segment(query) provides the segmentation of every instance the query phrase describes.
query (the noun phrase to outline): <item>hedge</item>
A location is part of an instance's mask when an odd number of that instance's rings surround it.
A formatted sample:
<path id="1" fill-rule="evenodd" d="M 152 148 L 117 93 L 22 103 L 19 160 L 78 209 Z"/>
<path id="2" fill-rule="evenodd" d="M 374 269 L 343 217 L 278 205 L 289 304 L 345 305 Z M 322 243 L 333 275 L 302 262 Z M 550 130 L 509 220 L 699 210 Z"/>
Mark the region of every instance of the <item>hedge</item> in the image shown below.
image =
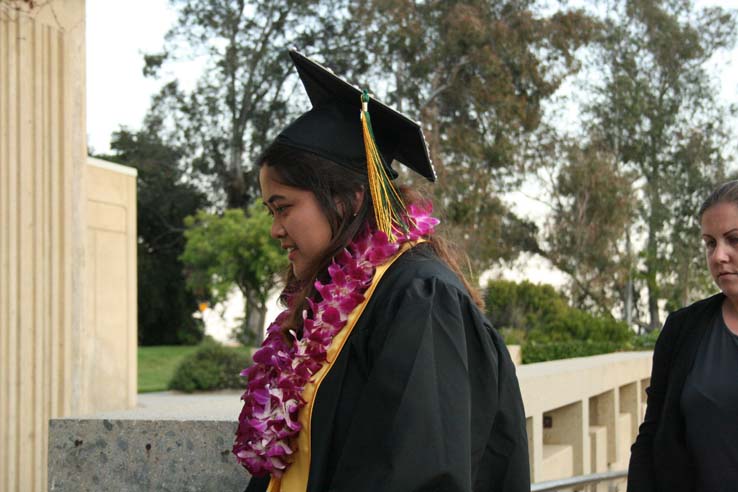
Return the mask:
<path id="1" fill-rule="evenodd" d="M 246 379 L 239 374 L 249 361 L 244 360 L 243 355 L 235 349 L 223 346 L 214 342 L 205 342 L 196 351 L 181 362 L 168 385 L 169 389 L 191 392 L 198 390 L 241 389 L 246 387 Z"/>

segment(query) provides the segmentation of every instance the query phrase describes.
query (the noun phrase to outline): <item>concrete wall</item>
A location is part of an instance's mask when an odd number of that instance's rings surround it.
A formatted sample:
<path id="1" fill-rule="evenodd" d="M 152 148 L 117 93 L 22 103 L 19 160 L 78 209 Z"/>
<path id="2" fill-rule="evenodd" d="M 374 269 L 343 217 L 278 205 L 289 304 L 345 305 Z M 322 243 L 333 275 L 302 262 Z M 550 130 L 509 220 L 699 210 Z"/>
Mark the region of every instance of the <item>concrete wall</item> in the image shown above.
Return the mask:
<path id="1" fill-rule="evenodd" d="M 85 107 L 85 0 L 53 0 L 32 2 L 0 0 L 0 489 L 4 492 L 47 490 L 48 419 L 136 405 L 136 283 L 135 172 L 96 161 L 87 166 Z"/>
<path id="2" fill-rule="evenodd" d="M 120 490 L 149 490 L 149 484 L 156 484 L 157 490 L 242 490 L 248 482 L 248 475 L 235 461 L 230 451 L 240 409 L 239 392 L 198 395 L 140 395 L 139 408 L 130 411 L 102 413 L 85 419 L 55 419 L 50 422 L 50 488 L 55 491 L 104 490 L 118 485 Z M 650 373 L 651 352 L 611 354 L 526 365 L 517 368 L 526 411 L 530 448 L 532 481 L 537 482 L 600 471 L 625 469 L 635 426 L 642 419 L 643 409 L 641 388 L 647 386 Z M 607 484 L 601 484 L 599 490 L 607 491 Z"/>
<path id="3" fill-rule="evenodd" d="M 75 413 L 82 414 L 135 407 L 137 392 L 137 346 L 136 175 L 135 169 L 88 157 L 86 172 L 87 201 L 86 206 L 85 260 L 86 318 L 81 330 L 79 345 L 79 401 Z"/>

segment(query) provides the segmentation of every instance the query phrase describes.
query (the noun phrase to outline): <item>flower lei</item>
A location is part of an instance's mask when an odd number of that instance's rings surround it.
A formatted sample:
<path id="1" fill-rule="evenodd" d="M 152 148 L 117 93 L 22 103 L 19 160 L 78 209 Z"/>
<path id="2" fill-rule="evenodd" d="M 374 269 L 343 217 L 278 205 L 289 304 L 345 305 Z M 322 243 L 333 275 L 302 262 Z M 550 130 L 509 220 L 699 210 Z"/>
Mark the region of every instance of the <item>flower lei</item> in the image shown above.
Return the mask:
<path id="1" fill-rule="evenodd" d="M 290 341 L 283 334 L 282 325 L 289 313 L 289 308 L 281 312 L 267 330 L 267 335 L 261 347 L 253 356 L 254 364 L 240 373 L 249 379 L 247 388 L 241 398 L 244 402 L 233 448 L 238 461 L 254 476 L 262 476 L 268 473 L 280 478 L 290 463 L 290 455 L 294 453 L 290 443 L 299 432 L 301 427 L 297 420 L 299 410 L 306 404 L 301 395 L 305 386 L 326 361 L 327 351 L 335 335 L 345 326 L 349 314 L 364 301 L 364 293 L 371 283 L 376 267 L 382 265 L 396 253 L 402 243 L 416 240 L 432 233 L 439 221 L 430 215 L 431 209 L 411 205 L 407 208 L 409 229 L 405 231 L 396 230 L 397 242 L 391 243 L 384 232 L 367 230 L 357 236 L 344 251 L 336 256 L 327 270 L 331 280 L 326 285 L 316 281 L 315 286 L 322 299 L 318 302 L 308 299 L 310 310 L 303 313 L 303 335 L 299 340 L 293 331 Z"/>

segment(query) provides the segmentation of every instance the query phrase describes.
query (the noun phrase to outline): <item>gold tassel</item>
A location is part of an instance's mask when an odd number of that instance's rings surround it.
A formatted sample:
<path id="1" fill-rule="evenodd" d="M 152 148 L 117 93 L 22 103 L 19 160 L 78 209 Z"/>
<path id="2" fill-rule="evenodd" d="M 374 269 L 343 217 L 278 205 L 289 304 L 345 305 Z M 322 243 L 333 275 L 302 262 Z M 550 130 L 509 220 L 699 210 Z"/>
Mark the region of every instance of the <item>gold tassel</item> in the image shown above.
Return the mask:
<path id="1" fill-rule="evenodd" d="M 407 213 L 404 202 L 400 197 L 386 171 L 385 165 L 376 145 L 368 110 L 369 94 L 365 89 L 361 97 L 362 106 L 361 115 L 364 142 L 367 159 L 369 187 L 372 199 L 375 217 L 378 229 L 386 233 L 391 242 L 396 242 L 396 237 L 393 230 L 393 225 L 404 231 L 408 230 L 404 220 Z"/>

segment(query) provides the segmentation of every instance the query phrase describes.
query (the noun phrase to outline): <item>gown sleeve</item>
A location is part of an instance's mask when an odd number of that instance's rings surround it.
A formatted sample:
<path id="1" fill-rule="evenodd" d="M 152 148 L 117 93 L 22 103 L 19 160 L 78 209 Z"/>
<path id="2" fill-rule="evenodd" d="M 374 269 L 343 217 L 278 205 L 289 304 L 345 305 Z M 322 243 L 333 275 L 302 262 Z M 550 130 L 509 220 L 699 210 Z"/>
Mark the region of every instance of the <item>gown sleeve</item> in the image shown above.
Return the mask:
<path id="1" fill-rule="evenodd" d="M 495 490 L 516 491 L 529 490 L 524 414 L 516 377 L 500 379 L 499 368 L 501 362 L 509 363 L 509 356 L 500 341 L 495 339 L 488 324 L 466 293 L 447 283 L 433 279 L 412 280 L 404 292 L 394 294 L 394 300 L 382 306 L 384 313 L 372 330 L 369 346 L 371 365 L 367 382 L 360 396 L 337 462 L 329 490 L 335 492 L 415 492 L 425 491 L 470 492 L 477 489 L 477 484 L 489 470 L 480 471 L 480 462 L 500 471 L 499 479 L 508 485 L 495 484 Z M 514 402 L 500 402 L 510 393 Z"/>

